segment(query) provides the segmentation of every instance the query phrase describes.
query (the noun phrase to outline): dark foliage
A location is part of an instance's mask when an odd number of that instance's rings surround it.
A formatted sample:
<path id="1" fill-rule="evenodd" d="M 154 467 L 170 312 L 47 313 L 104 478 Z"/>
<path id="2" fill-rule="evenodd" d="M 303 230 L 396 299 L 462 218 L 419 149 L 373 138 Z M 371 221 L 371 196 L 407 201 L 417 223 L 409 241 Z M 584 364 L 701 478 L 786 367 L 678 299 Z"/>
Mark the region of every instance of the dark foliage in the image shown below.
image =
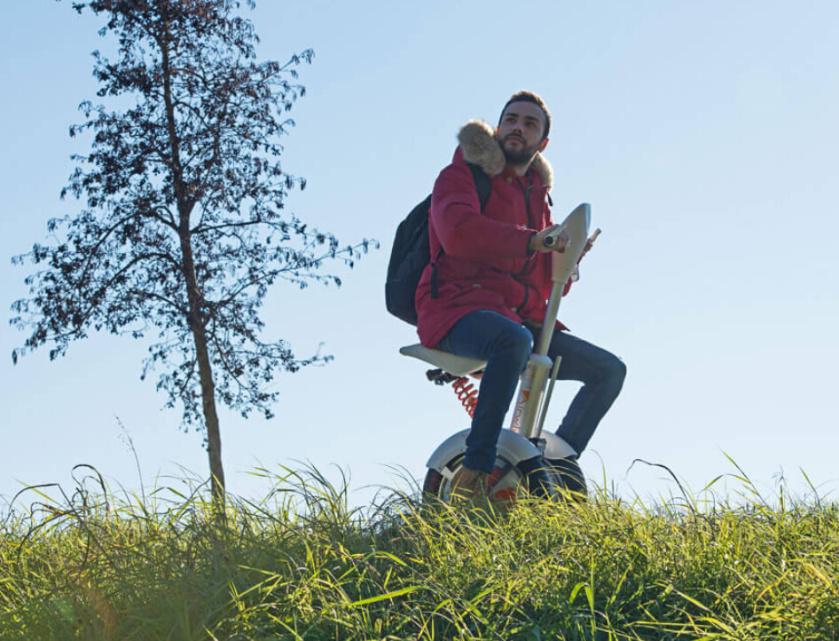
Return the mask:
<path id="1" fill-rule="evenodd" d="M 155 367 L 160 373 L 156 386 L 167 394 L 167 406 L 182 405 L 184 426 L 207 427 L 207 403 L 215 398 L 246 416 L 255 409 L 268 417 L 277 394 L 267 386 L 279 370 L 291 371 L 328 357 L 297 358 L 286 341 L 264 341 L 260 310 L 270 285 L 283 278 L 303 288 L 313 282 L 340 285 L 340 278 L 323 270 L 334 259 L 351 267 L 370 242 L 343 247 L 333 235 L 318 231 L 283 209 L 289 189 L 305 187 L 305 181 L 286 173 L 280 164 L 281 138 L 293 124 L 286 114 L 305 89 L 297 83 L 299 65 L 313 60 L 311 49 L 295 55 L 286 63 L 257 62 L 255 48 L 258 40 L 251 22 L 235 14 L 241 4 L 234 0 L 102 0 L 72 3 L 77 12 L 88 10 L 107 19 L 100 35 L 114 34 L 120 46 L 115 62 L 94 51 L 94 74 L 99 83 L 98 98 L 119 104 L 119 110 L 85 101 L 79 107 L 86 121 L 70 128 L 71 137 L 85 132 L 93 138 L 89 154 L 74 157 L 78 164 L 62 194 L 77 197 L 84 206 L 78 214 L 48 221 L 51 244 L 39 244 L 13 261 L 38 266 L 26 280 L 31 297 L 14 302 L 12 325 L 32 331 L 24 346 L 13 353 L 13 358 L 46 344 L 52 359 L 65 353 L 72 340 L 86 337 L 91 330 L 153 338 L 142 376 Z M 206 371 L 202 371 L 202 352 L 206 357 Z"/>

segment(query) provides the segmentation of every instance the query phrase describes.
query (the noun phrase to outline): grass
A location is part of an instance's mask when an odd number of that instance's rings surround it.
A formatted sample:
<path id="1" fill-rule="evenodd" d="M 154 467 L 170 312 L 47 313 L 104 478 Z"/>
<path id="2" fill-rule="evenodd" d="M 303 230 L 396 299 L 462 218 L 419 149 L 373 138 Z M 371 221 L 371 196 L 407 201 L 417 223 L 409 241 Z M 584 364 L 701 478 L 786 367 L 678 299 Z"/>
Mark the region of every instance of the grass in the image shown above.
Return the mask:
<path id="1" fill-rule="evenodd" d="M 311 468 L 271 475 L 272 492 L 260 502 L 230 497 L 226 525 L 214 524 L 202 487 L 187 495 L 169 486 L 142 496 L 113 496 L 93 471 L 70 492 L 52 500 L 43 488 L 30 489 L 27 509 L 10 509 L 0 529 L 0 640 L 250 640 L 577 640 L 828 641 L 839 639 L 839 506 L 819 500 L 793 501 L 782 492 L 769 503 L 757 494 L 744 475 L 740 479 L 753 500 L 735 507 L 704 492 L 704 503 L 691 496 L 650 506 L 638 501 L 628 503 L 600 489 L 586 504 L 523 498 L 505 516 L 419 503 L 396 492 L 364 509 L 349 508 L 346 483 L 333 485 Z"/>

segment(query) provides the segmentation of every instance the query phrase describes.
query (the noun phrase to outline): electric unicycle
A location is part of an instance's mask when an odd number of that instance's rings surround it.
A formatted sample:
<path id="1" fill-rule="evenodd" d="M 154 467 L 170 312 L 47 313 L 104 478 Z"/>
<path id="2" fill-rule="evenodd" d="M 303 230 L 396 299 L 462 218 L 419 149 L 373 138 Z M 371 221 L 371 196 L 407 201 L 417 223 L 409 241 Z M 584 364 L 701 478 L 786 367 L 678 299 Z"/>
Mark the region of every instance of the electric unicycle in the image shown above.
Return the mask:
<path id="1" fill-rule="evenodd" d="M 587 242 L 594 242 L 598 229 L 589 241 L 590 206 L 584 203 L 578 206 L 559 226 L 548 245 L 562 232 L 568 233 L 568 242 L 563 253 L 552 252 L 552 288 L 543 324 L 533 353 L 521 378 L 511 426 L 500 433 L 495 464 L 487 479 L 486 496 L 494 503 L 509 503 L 521 489 L 535 496 L 550 498 L 561 495 L 565 489 L 577 498 L 585 497 L 587 489 L 584 477 L 576 460 L 577 452 L 559 436 L 542 430 L 561 359 L 550 359 L 547 354 L 554 329 L 564 285 L 573 274 Z M 400 353 L 428 362 L 438 369 L 427 371 L 427 377 L 438 384 L 453 383 L 459 398 L 469 413 L 477 401 L 477 393 L 466 377 L 484 370 L 485 362 L 414 344 L 401 348 Z M 423 485 L 423 495 L 445 501 L 451 500 L 454 482 L 462 467 L 469 428 L 447 438 L 433 453 L 427 463 L 428 470 Z"/>

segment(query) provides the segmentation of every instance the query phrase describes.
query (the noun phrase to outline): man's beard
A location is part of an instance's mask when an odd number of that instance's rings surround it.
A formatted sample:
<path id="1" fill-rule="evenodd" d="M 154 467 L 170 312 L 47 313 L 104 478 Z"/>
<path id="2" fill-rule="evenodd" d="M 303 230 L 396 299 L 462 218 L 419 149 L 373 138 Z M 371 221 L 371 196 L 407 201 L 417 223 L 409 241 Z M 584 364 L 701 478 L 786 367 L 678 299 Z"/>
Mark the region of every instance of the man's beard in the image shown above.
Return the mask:
<path id="1" fill-rule="evenodd" d="M 525 147 L 515 150 L 508 149 L 504 141 L 501 142 L 501 147 L 508 165 L 517 166 L 522 166 L 527 165 L 531 162 L 538 150 L 537 146 L 529 147 Z"/>

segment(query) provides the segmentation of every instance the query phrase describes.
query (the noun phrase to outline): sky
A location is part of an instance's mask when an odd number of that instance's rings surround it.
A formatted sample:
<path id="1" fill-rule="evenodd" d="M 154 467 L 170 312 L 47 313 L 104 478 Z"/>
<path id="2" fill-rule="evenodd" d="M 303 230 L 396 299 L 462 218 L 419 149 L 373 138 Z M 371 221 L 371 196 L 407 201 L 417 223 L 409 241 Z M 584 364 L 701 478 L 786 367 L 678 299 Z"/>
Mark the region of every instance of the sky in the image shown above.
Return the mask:
<path id="1" fill-rule="evenodd" d="M 424 364 L 398 355 L 398 347 L 416 342 L 415 329 L 386 314 L 382 292 L 395 226 L 428 192 L 455 149 L 457 129 L 471 117 L 493 122 L 510 94 L 523 88 L 542 94 L 554 116 L 546 157 L 555 168 L 554 217 L 560 219 L 580 202 L 591 202 L 593 224 L 604 232 L 581 266 L 581 279 L 561 305 L 560 316 L 575 334 L 619 354 L 629 369 L 622 395 L 601 424 L 580 462 L 589 478 L 626 496 L 661 497 L 678 490 L 663 469 L 631 464 L 637 458 L 666 465 L 696 493 L 719 475 L 740 474 L 729 457 L 769 496 L 781 481 L 802 497 L 812 483 L 822 496 L 835 498 L 839 485 L 839 419 L 836 366 L 839 355 L 839 215 L 839 5 L 831 0 L 795 2 L 568 1 L 350 2 L 260 0 L 250 16 L 260 37 L 259 58 L 284 61 L 306 47 L 316 50 L 312 65 L 300 69 L 307 94 L 291 111 L 297 125 L 283 141 L 285 169 L 308 180 L 308 188 L 290 195 L 288 209 L 347 244 L 371 237 L 382 245 L 350 270 L 335 267 L 345 284 L 340 288 L 275 286 L 265 304 L 266 337 L 287 339 L 301 358 L 319 351 L 335 356 L 329 365 L 277 376 L 278 401 L 272 421 L 221 412 L 222 452 L 230 492 L 255 499 L 268 493 L 274 473 L 309 462 L 337 481 L 341 470 L 350 476 L 351 502 L 362 505 L 380 485 L 406 487 L 406 478 L 423 479 L 426 459 L 440 441 L 469 423 L 452 390 L 427 384 Z M 144 342 L 101 334 L 72 345 L 67 356 L 51 363 L 43 349 L 12 365 L 11 352 L 26 336 L 3 322 L 0 336 L 0 506 L 26 485 L 57 482 L 72 487 L 71 468 L 79 463 L 94 465 L 114 488 L 179 486 L 208 474 L 201 433 L 181 431 L 178 411 L 166 410 L 152 380 L 140 381 Z M 11 257 L 46 239 L 46 220 L 78 211 L 77 203 L 57 197 L 73 169 L 70 154 L 87 152 L 82 140 L 68 138 L 69 125 L 81 121 L 78 103 L 96 97 L 90 52 L 114 46 L 96 34 L 102 21 L 73 12 L 68 2 L 25 2 L 2 4 L 0 135 L 0 292 L 9 319 L 11 302 L 26 295 L 27 268 L 11 265 Z M 557 425 L 578 386 L 558 384 L 547 425 Z M 714 488 L 737 497 L 741 483 L 726 475 Z"/>

